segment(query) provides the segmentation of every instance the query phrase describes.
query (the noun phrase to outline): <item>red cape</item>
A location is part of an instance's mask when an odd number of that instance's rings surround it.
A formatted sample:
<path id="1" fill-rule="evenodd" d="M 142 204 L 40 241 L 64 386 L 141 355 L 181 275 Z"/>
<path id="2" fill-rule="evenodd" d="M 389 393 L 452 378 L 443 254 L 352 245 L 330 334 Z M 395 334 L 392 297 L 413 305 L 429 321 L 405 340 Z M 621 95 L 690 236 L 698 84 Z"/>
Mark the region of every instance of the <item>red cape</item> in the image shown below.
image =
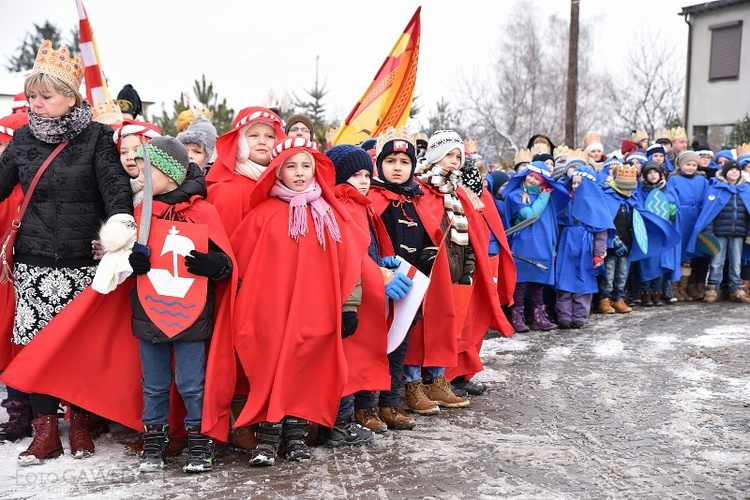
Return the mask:
<path id="1" fill-rule="evenodd" d="M 213 184 L 208 187 L 208 195 L 206 199 L 209 203 L 213 204 L 217 211 L 227 235 L 231 237 L 234 231 L 250 210 L 250 196 L 255 187 L 257 182 L 238 174 L 234 174 L 229 180 Z"/>
<path id="2" fill-rule="evenodd" d="M 275 159 L 261 178 L 250 200 L 253 208 L 232 236 L 242 285 L 237 296 L 237 310 L 243 312 L 234 317 L 236 350 L 251 387 L 247 403 L 234 426 L 239 427 L 262 421 L 278 422 L 288 414 L 330 427 L 333 426 L 348 375 L 341 339 L 341 307 L 359 280 L 370 237 L 356 225 L 348 213 L 335 198 L 332 188 L 333 166 L 328 158 L 316 151 L 312 153 L 316 160 L 315 178 L 323 191 L 323 198 L 331 205 L 341 232 L 341 242 L 335 243 L 325 230 L 325 251 L 317 239 L 312 218 L 307 210 L 309 232 L 297 242 L 289 236 L 289 204 L 268 195 L 275 180 L 275 163 L 283 161 L 284 155 Z"/>
<path id="3" fill-rule="evenodd" d="M 442 197 L 431 196 L 427 194 L 416 197 L 414 205 L 418 215 L 430 239 L 440 248 L 430 275 L 431 280 L 423 301 L 423 317 L 411 330 L 409 343 L 405 364 L 432 367 L 446 367 L 455 366 L 457 362 L 456 355 L 457 351 L 456 318 L 450 272 L 445 245 L 439 245 L 443 238 L 443 233 L 440 227 L 440 217 L 444 211 Z M 399 201 L 400 196 L 379 186 L 373 186 L 368 194 L 376 214 L 381 215 L 390 203 Z"/>
<path id="4" fill-rule="evenodd" d="M 355 334 L 343 340 L 344 353 L 348 366 L 348 378 L 343 394 L 348 395 L 361 390 L 373 391 L 390 389 L 390 375 L 387 354 L 387 337 L 388 329 L 386 324 L 384 284 L 380 266 L 370 258 L 365 257 L 362 264 L 362 303 L 358 308 L 359 323 Z M 370 201 L 352 186 L 346 183 L 336 186 L 336 197 L 351 215 L 355 223 L 365 232 L 370 233 L 370 220 L 381 225 L 382 221 L 371 213 Z M 383 250 L 391 254 L 390 241 L 385 241 L 388 247 Z"/>
<path id="5" fill-rule="evenodd" d="M 24 392 L 50 394 L 131 428 L 141 430 L 143 403 L 139 342 L 131 332 L 129 293 L 136 281 L 129 279 L 108 295 L 102 295 L 88 287 L 56 316 L 21 352 L 0 377 L 1 381 Z M 229 407 L 233 394 L 235 373 L 231 326 L 234 302 L 232 292 L 237 287 L 237 273 L 233 272 L 231 278 L 216 284 L 215 326 L 208 353 L 201 432 L 221 441 L 226 441 L 229 429 Z M 209 226 L 209 239 L 228 255 L 236 268 L 230 244 L 215 210 L 208 202 L 195 198 L 189 202 L 175 206 L 185 220 Z M 154 217 L 158 216 L 171 206 L 154 202 Z"/>
<path id="6" fill-rule="evenodd" d="M 15 311 L 15 299 L 13 286 L 12 282 L 0 285 L 0 346 L 0 371 L 5 369 L 22 347 L 11 343 Z M 0 238 L 4 234 L 17 214 L 24 197 L 20 184 L 17 184 L 9 197 L 0 203 Z"/>
<path id="7" fill-rule="evenodd" d="M 476 261 L 476 270 L 474 276 L 474 289 L 467 309 L 466 320 L 458 341 L 458 365 L 446 369 L 446 377 L 450 380 L 460 375 L 468 379 L 484 369 L 479 354 L 484 337 L 489 327 L 493 327 L 506 336 L 512 335 L 515 331 L 508 321 L 500 306 L 511 303 L 516 279 L 515 266 L 499 215 L 495 209 L 492 200 L 483 199 L 486 208 L 479 210 L 475 209 L 463 188 L 456 190 L 465 211 L 469 226 L 469 237 L 474 250 Z M 493 269 L 487 250 L 489 245 L 490 228 L 500 242 L 499 269 Z M 494 282 L 494 274 L 498 274 L 498 283 Z"/>

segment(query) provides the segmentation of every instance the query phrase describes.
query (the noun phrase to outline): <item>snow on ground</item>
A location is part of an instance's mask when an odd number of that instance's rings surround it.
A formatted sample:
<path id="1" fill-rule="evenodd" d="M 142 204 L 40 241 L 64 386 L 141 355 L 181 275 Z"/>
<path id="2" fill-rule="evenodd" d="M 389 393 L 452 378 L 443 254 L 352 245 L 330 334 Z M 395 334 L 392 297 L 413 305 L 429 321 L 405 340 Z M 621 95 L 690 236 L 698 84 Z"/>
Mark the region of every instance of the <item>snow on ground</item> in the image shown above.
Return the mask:
<path id="1" fill-rule="evenodd" d="M 220 447 L 215 472 L 191 477 L 180 472 L 182 457 L 174 459 L 165 472 L 138 476 L 135 457 L 123 455 L 123 444 L 135 435 L 119 426 L 96 440 L 97 454 L 81 462 L 66 455 L 37 467 L 19 468 L 15 456 L 31 441 L 0 445 L 0 498 L 29 499 L 83 498 L 88 499 L 160 498 L 177 499 L 232 498 L 463 498 L 566 499 L 589 498 L 747 498 L 750 484 L 750 307 L 722 302 L 712 307 L 697 303 L 636 311 L 627 315 L 593 316 L 585 329 L 527 333 L 485 340 L 481 353 L 487 369 L 476 376 L 490 387 L 487 394 L 472 399 L 471 409 L 448 409 L 433 417 L 419 417 L 415 431 L 389 431 L 369 445 L 353 449 L 314 448 L 311 462 L 297 465 L 281 459 L 273 468 L 249 469 L 245 458 Z M 63 444 L 67 448 L 67 423 L 62 423 Z"/>

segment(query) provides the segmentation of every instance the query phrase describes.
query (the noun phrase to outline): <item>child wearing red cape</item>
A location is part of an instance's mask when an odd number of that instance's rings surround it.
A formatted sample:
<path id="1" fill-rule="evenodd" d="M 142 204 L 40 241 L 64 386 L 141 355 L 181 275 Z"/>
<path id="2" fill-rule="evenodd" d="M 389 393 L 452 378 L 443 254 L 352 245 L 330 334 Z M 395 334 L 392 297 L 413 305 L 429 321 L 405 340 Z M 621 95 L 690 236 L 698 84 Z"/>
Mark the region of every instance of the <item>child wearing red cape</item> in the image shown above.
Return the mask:
<path id="1" fill-rule="evenodd" d="M 250 465 L 274 465 L 282 438 L 286 459 L 296 461 L 310 459 L 305 440 L 307 420 L 329 427 L 333 427 L 348 375 L 347 365 L 342 346 L 342 336 L 356 331 L 357 316 L 342 312 L 342 307 L 362 276 L 362 259 L 366 256 L 369 238 L 336 199 L 333 191 L 334 173 L 331 161 L 305 138 L 288 138 L 275 145 L 269 167 L 261 177 L 250 199 L 251 210 L 232 236 L 232 245 L 236 250 L 241 285 L 237 297 L 238 308 L 244 312 L 234 318 L 236 351 L 252 388 L 248 400 L 235 423 L 235 427 L 258 423 L 258 445 L 251 453 Z"/>

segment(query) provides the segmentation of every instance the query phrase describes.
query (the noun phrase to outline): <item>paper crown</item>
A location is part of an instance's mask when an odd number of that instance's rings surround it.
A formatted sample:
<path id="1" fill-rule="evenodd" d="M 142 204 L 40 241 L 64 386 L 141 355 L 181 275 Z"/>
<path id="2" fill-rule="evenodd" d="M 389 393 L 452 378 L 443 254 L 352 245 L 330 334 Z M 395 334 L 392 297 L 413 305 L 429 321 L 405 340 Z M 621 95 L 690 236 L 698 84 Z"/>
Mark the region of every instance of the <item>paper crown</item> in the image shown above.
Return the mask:
<path id="1" fill-rule="evenodd" d="M 415 136 L 408 129 L 406 126 L 398 128 L 390 127 L 384 132 L 377 137 L 376 148 L 376 156 L 379 156 L 385 144 L 391 141 L 398 140 L 410 142 L 416 151 Z"/>
<path id="2" fill-rule="evenodd" d="M 478 145 L 476 140 L 474 139 L 468 139 L 464 141 L 464 146 L 466 151 L 470 154 L 476 154 L 478 151 Z"/>
<path id="3" fill-rule="evenodd" d="M 684 128 L 680 126 L 672 128 L 669 131 L 669 136 L 670 140 L 674 141 L 675 139 L 684 137 L 687 138 L 687 136 L 686 132 Z"/>
<path id="4" fill-rule="evenodd" d="M 670 135 L 669 131 L 666 129 L 658 129 L 654 134 L 654 142 L 659 142 L 661 139 L 662 141 L 666 140 L 671 142 Z"/>
<path id="5" fill-rule="evenodd" d="M 742 144 L 737 146 L 736 149 L 736 154 L 737 158 L 741 158 L 740 157 L 745 155 L 750 154 L 750 143 L 744 143 Z"/>
<path id="6" fill-rule="evenodd" d="M 111 100 L 106 102 L 102 101 L 97 102 L 93 107 L 93 121 L 106 124 L 112 124 L 121 123 L 123 120 L 123 116 L 120 107 L 113 101 Z"/>
<path id="7" fill-rule="evenodd" d="M 584 151 L 580 149 L 576 149 L 568 152 L 566 156 L 567 163 L 570 164 L 571 161 L 576 160 L 582 160 L 587 166 L 589 161 L 589 154 Z"/>
<path id="8" fill-rule="evenodd" d="M 85 68 L 82 60 L 80 56 L 71 57 L 68 48 L 64 45 L 58 50 L 54 50 L 50 40 L 45 40 L 42 44 L 37 55 L 32 74 L 46 74 L 56 78 L 66 83 L 73 89 L 77 91 L 80 87 L 83 77 Z"/>
<path id="9" fill-rule="evenodd" d="M 561 157 L 567 157 L 570 151 L 569 147 L 563 144 L 556 147 L 553 152 L 553 158 L 556 160 Z"/>
<path id="10" fill-rule="evenodd" d="M 616 167 L 616 171 L 614 177 L 618 179 L 624 180 L 631 179 L 636 182 L 638 174 L 638 169 L 636 166 L 629 164 L 621 164 Z"/>
<path id="11" fill-rule="evenodd" d="M 584 149 L 590 145 L 596 143 L 597 143 L 601 144 L 601 140 L 599 134 L 591 132 L 584 136 L 583 141 Z"/>
<path id="12" fill-rule="evenodd" d="M 188 109 L 181 112 L 178 116 L 176 120 L 176 125 L 178 133 L 184 131 L 189 125 L 195 121 L 196 117 L 200 117 L 204 118 L 210 122 L 212 122 L 213 118 L 213 111 L 206 109 L 196 109 L 194 114 L 192 110 Z"/>
<path id="13" fill-rule="evenodd" d="M 517 166 L 523 163 L 531 163 L 533 156 L 532 151 L 528 149 L 521 149 L 517 151 L 514 157 L 514 165 Z"/>
<path id="14" fill-rule="evenodd" d="M 648 139 L 648 135 L 646 131 L 644 130 L 640 130 L 640 129 L 635 131 L 631 134 L 630 139 L 633 142 L 638 143 L 644 139 Z"/>
<path id="15" fill-rule="evenodd" d="M 544 142 L 535 142 L 532 146 L 530 151 L 532 157 L 537 154 L 551 154 L 550 148 L 548 143 Z"/>

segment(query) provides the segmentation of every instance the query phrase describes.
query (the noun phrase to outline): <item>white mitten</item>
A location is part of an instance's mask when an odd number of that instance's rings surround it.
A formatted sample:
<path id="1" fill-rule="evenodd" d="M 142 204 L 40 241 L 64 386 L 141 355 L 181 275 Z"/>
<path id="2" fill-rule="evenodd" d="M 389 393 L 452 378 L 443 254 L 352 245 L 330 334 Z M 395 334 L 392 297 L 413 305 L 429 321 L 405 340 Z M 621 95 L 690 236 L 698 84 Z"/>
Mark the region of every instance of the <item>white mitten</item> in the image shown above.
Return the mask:
<path id="1" fill-rule="evenodd" d="M 131 214 L 114 214 L 102 226 L 99 233 L 99 238 L 104 254 L 100 261 L 91 287 L 101 294 L 107 294 L 113 290 L 128 277 L 132 274 L 132 269 L 128 261 L 128 257 L 136 240 L 136 223 Z"/>

